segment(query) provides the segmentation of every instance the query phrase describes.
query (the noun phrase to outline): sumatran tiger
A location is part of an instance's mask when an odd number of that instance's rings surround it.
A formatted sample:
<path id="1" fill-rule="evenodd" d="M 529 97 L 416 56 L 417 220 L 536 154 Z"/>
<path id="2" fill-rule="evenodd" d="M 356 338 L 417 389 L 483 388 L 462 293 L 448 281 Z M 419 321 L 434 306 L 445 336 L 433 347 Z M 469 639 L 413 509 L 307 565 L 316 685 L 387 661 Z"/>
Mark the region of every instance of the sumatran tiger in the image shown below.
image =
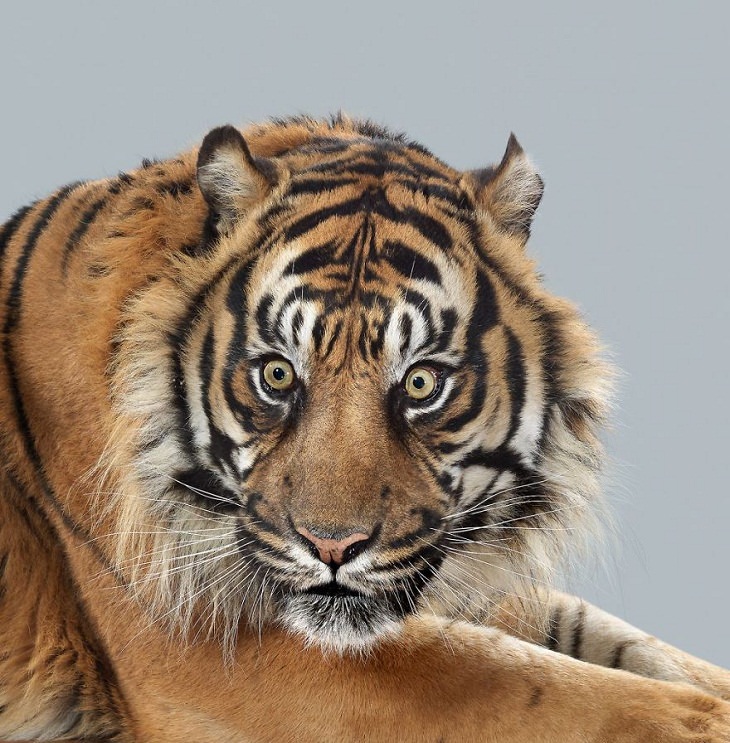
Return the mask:
<path id="1" fill-rule="evenodd" d="M 193 151 L 104 180 L 71 184 L 17 212 L 0 231 L 0 739 L 177 743 L 351 741 L 551 743 L 730 742 L 730 673 L 681 653 L 576 598 L 549 590 L 554 569 L 600 522 L 598 430 L 606 413 L 611 376 L 596 341 L 572 305 L 545 290 L 525 249 L 531 223 L 544 183 L 513 136 L 499 165 L 469 172 L 457 172 L 419 145 L 374 124 L 340 117 L 279 119 L 244 130 L 218 127 Z"/>

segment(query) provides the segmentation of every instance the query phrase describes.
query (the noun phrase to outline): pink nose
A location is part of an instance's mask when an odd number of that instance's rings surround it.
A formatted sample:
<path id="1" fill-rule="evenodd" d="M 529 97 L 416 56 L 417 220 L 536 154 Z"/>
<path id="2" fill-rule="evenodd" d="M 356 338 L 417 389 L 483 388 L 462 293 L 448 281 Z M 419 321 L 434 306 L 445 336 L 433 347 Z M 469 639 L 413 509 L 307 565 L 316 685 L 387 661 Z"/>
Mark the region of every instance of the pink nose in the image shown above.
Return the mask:
<path id="1" fill-rule="evenodd" d="M 353 559 L 365 548 L 369 535 L 359 532 L 355 532 L 341 539 L 324 538 L 316 536 L 305 527 L 296 527 L 297 532 L 314 545 L 321 561 L 327 564 L 333 563 L 339 565 Z"/>

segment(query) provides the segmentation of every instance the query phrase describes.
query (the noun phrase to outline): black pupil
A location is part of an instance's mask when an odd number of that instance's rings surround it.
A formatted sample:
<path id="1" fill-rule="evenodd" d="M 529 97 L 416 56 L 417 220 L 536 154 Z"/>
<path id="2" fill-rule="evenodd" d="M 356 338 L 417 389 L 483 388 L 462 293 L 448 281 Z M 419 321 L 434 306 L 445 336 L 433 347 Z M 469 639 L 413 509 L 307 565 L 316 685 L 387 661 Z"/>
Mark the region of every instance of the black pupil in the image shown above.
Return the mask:
<path id="1" fill-rule="evenodd" d="M 272 374 L 275 380 L 280 382 L 284 380 L 286 376 L 286 371 L 282 367 L 278 366 L 273 369 Z"/>
<path id="2" fill-rule="evenodd" d="M 413 386 L 418 390 L 425 388 L 426 381 L 423 376 L 415 376 L 412 381 Z"/>

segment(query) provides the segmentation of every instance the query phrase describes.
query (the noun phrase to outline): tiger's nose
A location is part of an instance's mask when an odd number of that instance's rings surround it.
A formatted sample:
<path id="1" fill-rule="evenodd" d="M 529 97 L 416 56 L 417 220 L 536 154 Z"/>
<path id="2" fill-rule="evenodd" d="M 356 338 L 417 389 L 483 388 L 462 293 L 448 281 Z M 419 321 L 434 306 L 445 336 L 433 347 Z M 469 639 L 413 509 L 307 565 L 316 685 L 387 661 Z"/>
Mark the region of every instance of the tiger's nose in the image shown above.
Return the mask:
<path id="1" fill-rule="evenodd" d="M 318 536 L 305 527 L 299 525 L 295 530 L 314 546 L 320 560 L 326 564 L 339 566 L 353 559 L 365 549 L 371 536 L 361 532 L 354 532 L 340 539 Z"/>

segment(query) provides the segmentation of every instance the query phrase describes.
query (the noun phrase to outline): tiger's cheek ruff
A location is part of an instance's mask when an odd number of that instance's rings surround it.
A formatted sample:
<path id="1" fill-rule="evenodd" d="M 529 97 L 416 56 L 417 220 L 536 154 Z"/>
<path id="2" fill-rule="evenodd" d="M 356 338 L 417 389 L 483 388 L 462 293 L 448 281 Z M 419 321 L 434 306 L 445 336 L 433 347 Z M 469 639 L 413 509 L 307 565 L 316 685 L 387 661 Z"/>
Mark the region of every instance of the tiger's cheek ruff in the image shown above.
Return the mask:
<path id="1" fill-rule="evenodd" d="M 440 572 L 427 593 L 428 602 L 438 613 L 484 621 L 505 596 L 515 596 L 529 604 L 532 617 L 540 617 L 534 603 L 540 601 L 536 589 L 553 582 L 557 571 L 581 554 L 598 538 L 609 519 L 602 503 L 600 481 L 603 459 L 602 448 L 596 434 L 606 415 L 611 394 L 611 370 L 599 360 L 596 341 L 567 304 L 562 306 L 562 314 L 554 314 L 551 332 L 559 333 L 568 355 L 575 354 L 575 367 L 568 365 L 563 379 L 558 378 L 558 389 L 547 387 L 539 393 L 549 400 L 558 396 L 559 400 L 545 404 L 538 442 L 519 453 L 520 434 L 513 435 L 514 444 L 484 457 L 479 466 L 459 467 L 458 459 L 447 469 L 452 486 L 457 486 L 462 498 L 444 520 L 444 542 L 448 551 Z M 559 383 L 569 381 L 569 389 L 559 389 Z M 580 357 L 592 359 L 590 364 L 578 361 Z"/>
<path id="2" fill-rule="evenodd" d="M 167 285 L 161 280 L 128 301 L 113 371 L 113 396 L 115 403 L 115 429 L 98 468 L 101 481 L 98 500 L 100 510 L 116 518 L 114 546 L 118 568 L 129 580 L 152 621 L 160 623 L 170 631 L 190 639 L 201 634 L 218 636 L 229 654 L 232 650 L 244 605 L 252 600 L 251 586 L 246 584 L 245 576 L 253 577 L 253 571 L 241 559 L 236 534 L 240 505 L 237 480 L 225 482 L 225 473 L 220 473 L 219 489 L 187 483 L 178 477 L 189 468 L 208 467 L 205 454 L 209 421 L 189 398 L 187 385 L 199 382 L 198 367 L 190 358 L 204 343 L 193 331 L 190 320 L 203 312 L 213 288 L 203 297 L 197 283 Z M 215 275 L 227 268 L 213 259 L 210 274 Z M 258 605 L 256 622 L 267 610 L 265 602 Z"/>

